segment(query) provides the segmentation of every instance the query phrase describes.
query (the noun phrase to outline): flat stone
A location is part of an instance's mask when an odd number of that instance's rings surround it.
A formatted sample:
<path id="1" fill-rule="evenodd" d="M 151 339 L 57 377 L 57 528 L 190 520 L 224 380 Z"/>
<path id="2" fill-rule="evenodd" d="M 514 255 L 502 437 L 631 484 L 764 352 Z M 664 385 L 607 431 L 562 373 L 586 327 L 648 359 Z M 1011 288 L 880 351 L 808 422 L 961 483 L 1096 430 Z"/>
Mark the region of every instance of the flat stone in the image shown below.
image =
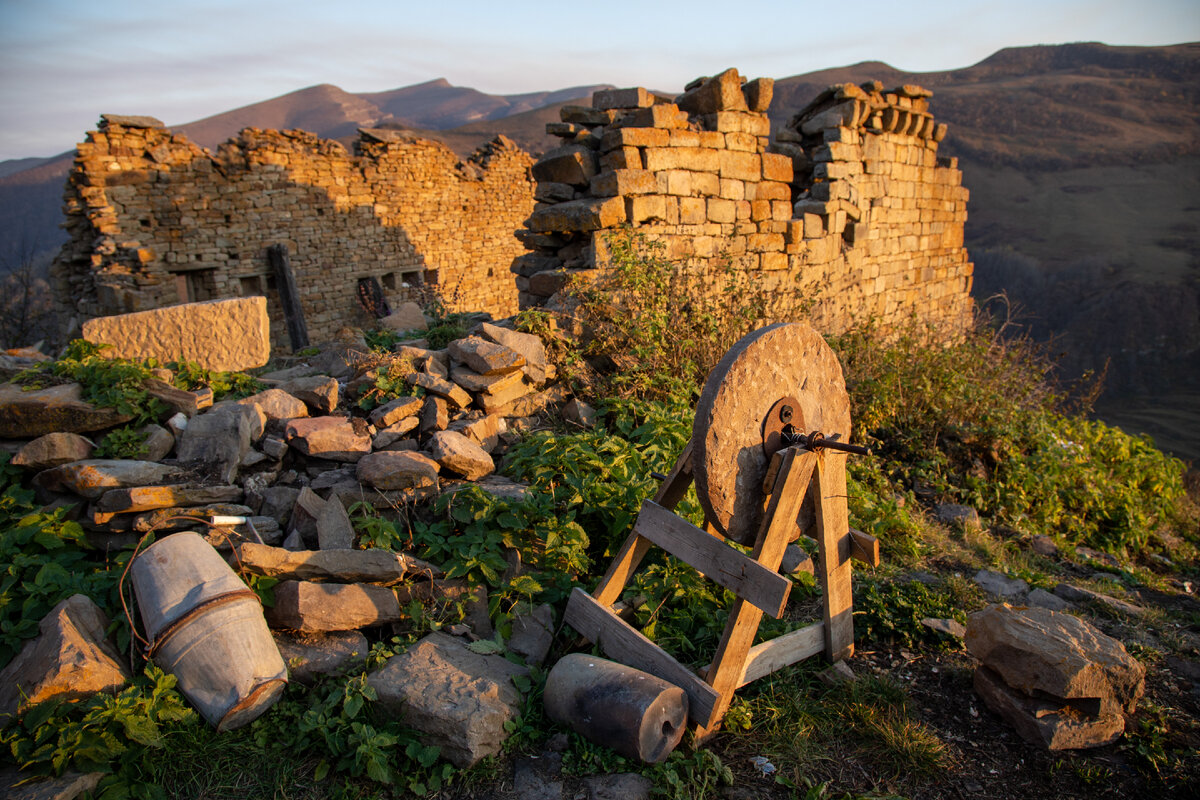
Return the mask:
<path id="1" fill-rule="evenodd" d="M 85 595 L 76 594 L 62 601 L 41 619 L 37 636 L 25 643 L 18 654 L 0 673 L 0 718 L 21 714 L 32 705 L 54 699 L 73 701 L 87 698 L 98 692 L 119 690 L 130 677 L 121 656 L 107 639 L 106 632 L 109 621 L 97 605 Z"/>
<path id="2" fill-rule="evenodd" d="M 587 800 L 649 800 L 653 787 L 653 780 L 636 773 L 617 773 L 585 777 L 583 781 L 587 793 Z"/>
<path id="3" fill-rule="evenodd" d="M 355 462 L 371 451 L 371 438 L 363 433 L 359 434 L 348 418 L 326 416 L 303 419 L 294 419 L 288 422 L 285 429 L 285 437 L 290 447 L 308 456 L 343 462 Z"/>
<path id="4" fill-rule="evenodd" d="M 277 521 L 281 526 L 286 528 L 289 523 L 292 509 L 295 504 L 300 491 L 294 487 L 280 486 L 271 486 L 263 489 L 260 494 L 260 501 L 256 513 L 271 517 Z"/>
<path id="5" fill-rule="evenodd" d="M 419 426 L 419 417 L 411 416 L 402 419 L 378 431 L 372 438 L 372 448 L 377 451 L 390 448 Z M 419 401 L 418 406 L 424 406 Z M 415 441 L 413 445 L 415 450 Z"/>
<path id="6" fill-rule="evenodd" d="M 190 420 L 180 439 L 177 452 L 180 463 L 200 465 L 209 470 L 224 483 L 232 482 L 243 459 L 249 451 L 252 438 L 252 422 L 247 415 L 238 413 L 228 408 L 219 408 L 201 414 Z"/>
<path id="7" fill-rule="evenodd" d="M 89 458 L 94 448 L 91 441 L 75 433 L 56 432 L 43 435 L 26 444 L 15 454 L 10 463 L 30 470 L 42 470 Z"/>
<path id="8" fill-rule="evenodd" d="M 519 353 L 503 345 L 478 337 L 472 336 L 450 342 L 447 349 L 452 358 L 465 364 L 468 368 L 481 375 L 492 375 L 519 370 L 525 363 L 525 358 Z"/>
<path id="9" fill-rule="evenodd" d="M 536 211 L 530 216 L 526 224 L 530 231 L 543 233 L 564 232 L 587 232 L 617 226 L 626 221 L 626 214 L 624 198 L 620 197 L 588 198 L 550 205 Z"/>
<path id="10" fill-rule="evenodd" d="M 142 457 L 148 461 L 160 461 L 167 457 L 175 447 L 176 441 L 175 437 L 168 429 L 153 423 L 149 423 L 138 430 L 145 436 L 142 446 Z"/>
<path id="11" fill-rule="evenodd" d="M 285 422 L 292 419 L 305 417 L 309 416 L 308 405 L 299 398 L 282 389 L 272 388 L 237 401 L 241 404 L 256 405 L 270 422 Z"/>
<path id="12" fill-rule="evenodd" d="M 405 616 L 393 590 L 369 584 L 338 584 L 288 580 L 274 586 L 274 607 L 265 609 L 266 617 L 271 627 L 308 632 L 351 630 L 398 621 Z"/>
<path id="13" fill-rule="evenodd" d="M 1014 598 L 1022 596 L 1028 589 L 1028 584 L 1022 579 L 1011 579 L 998 572 L 987 570 L 981 570 L 971 579 L 988 594 L 1003 598 Z"/>
<path id="14" fill-rule="evenodd" d="M 364 660 L 370 650 L 367 638 L 360 631 L 335 631 L 312 633 L 273 631 L 273 637 L 289 672 L 289 681 L 311 686 L 322 676 L 342 674 L 348 667 Z"/>
<path id="15" fill-rule="evenodd" d="M 164 123 L 156 118 L 148 115 L 135 115 L 101 114 L 100 123 L 101 130 L 111 125 L 116 125 L 133 128 L 165 128 Z"/>
<path id="16" fill-rule="evenodd" d="M 412 373 L 406 377 L 406 381 L 412 385 L 418 386 L 446 400 L 457 408 L 467 408 L 471 403 L 471 398 L 460 386 L 447 380 L 423 373 Z"/>
<path id="17" fill-rule="evenodd" d="M 81 386 L 73 382 L 25 392 L 21 386 L 5 383 L 0 385 L 0 438 L 30 438 L 57 432 L 77 433 L 103 430 L 127 422 L 133 418 L 131 414 L 123 414 L 112 408 L 99 408 L 83 400 Z"/>
<path id="18" fill-rule="evenodd" d="M 420 453 L 404 451 L 382 451 L 365 456 L 358 462 L 356 473 L 358 481 L 384 491 L 393 490 L 418 489 L 428 487 L 436 487 L 440 466 L 438 462 Z"/>
<path id="19" fill-rule="evenodd" d="M 591 178 L 597 171 L 596 155 L 590 148 L 580 145 L 566 145 L 550 150 L 530 168 L 535 181 L 566 184 L 577 186 L 586 186 Z"/>
<path id="20" fill-rule="evenodd" d="M 339 386 L 337 380 L 330 376 L 320 375 L 292 379 L 279 387 L 302 401 L 317 415 L 329 415 L 336 409 L 339 399 Z"/>
<path id="21" fill-rule="evenodd" d="M 110 513 L 147 511 L 162 508 L 185 506 L 195 506 L 223 502 L 240 502 L 243 497 L 243 490 L 236 486 L 194 486 L 180 485 L 154 486 L 150 485 L 128 488 L 109 489 L 102 494 L 96 506 L 99 510 Z"/>
<path id="22" fill-rule="evenodd" d="M 427 446 L 432 458 L 444 469 L 463 476 L 469 480 L 475 480 L 491 473 L 496 469 L 492 457 L 478 445 L 462 434 L 454 431 L 441 431 L 432 435 Z"/>
<path id="23" fill-rule="evenodd" d="M 1071 603 L 1051 593 L 1039 588 L 1036 588 L 1030 591 L 1026 599 L 1026 604 L 1030 606 L 1048 609 L 1054 611 L 1065 611 L 1074 608 Z"/>
<path id="24" fill-rule="evenodd" d="M 978 512 L 972 507 L 959 504 L 946 503 L 937 505 L 935 509 L 935 518 L 941 523 L 952 527 L 960 526 L 966 529 L 979 530 L 982 526 Z"/>
<path id="25" fill-rule="evenodd" d="M 205 414 L 220 412 L 233 414 L 244 417 L 249 425 L 251 442 L 257 442 L 264 434 L 269 420 L 265 412 L 255 403 L 245 404 L 230 400 L 224 400 L 212 405 Z M 188 427 L 194 422 L 194 418 L 189 422 Z"/>
<path id="26" fill-rule="evenodd" d="M 242 566 L 251 573 L 288 580 L 351 583 L 393 584 L 402 579 L 410 570 L 410 564 L 422 563 L 402 554 L 380 549 L 352 550 L 348 549 L 291 551 L 281 548 L 248 542 L 238 545 L 237 551 Z"/>
<path id="27" fill-rule="evenodd" d="M 691 114 L 708 114 L 723 111 L 748 111 L 746 100 L 742 90 L 742 81 L 737 69 L 731 68 L 711 78 L 706 79 L 697 87 L 677 97 L 675 101 L 679 109 Z"/>
<path id="28" fill-rule="evenodd" d="M 262 296 L 249 297 L 184 304 L 121 315 L 92 319 L 83 323 L 81 337 L 91 342 L 113 345 L 105 354 L 137 360 L 156 359 L 161 362 L 184 360 L 195 362 L 204 368 L 219 371 L 241 371 L 265 365 L 270 357 L 270 340 L 266 298 Z"/>
<path id="29" fill-rule="evenodd" d="M 1106 745 L 1116 740 L 1124 730 L 1126 719 L 1119 713 L 1095 715 L 1080 712 L 1071 706 L 1029 696 L 1006 685 L 999 675 L 987 667 L 981 667 L 975 670 L 974 687 L 987 706 L 1011 724 L 1022 737 L 1049 750 L 1080 749 Z"/>
<path id="30" fill-rule="evenodd" d="M 0 795 L 10 800 L 73 800 L 95 790 L 101 779 L 105 776 L 105 772 L 92 772 L 88 773 L 68 772 L 59 777 L 44 778 L 28 782 L 29 777 L 28 773 L 19 773 L 0 775 Z"/>
<path id="31" fill-rule="evenodd" d="M 1060 582 L 1054 589 L 1054 594 L 1068 601 L 1097 603 L 1119 613 L 1135 617 L 1145 614 L 1144 608 L 1120 599 L 1083 587 L 1064 582 Z"/>
<path id="32" fill-rule="evenodd" d="M 318 546 L 317 522 L 324 510 L 326 501 L 310 487 L 301 487 L 292 508 L 288 526 L 289 542 L 292 534 L 296 534 L 304 545 L 314 547 Z M 304 547 L 298 546 L 290 549 L 304 549 Z"/>
<path id="33" fill-rule="evenodd" d="M 492 474 L 473 482 L 467 481 L 446 481 L 442 494 L 454 494 L 470 486 L 477 487 L 499 499 L 519 503 L 529 498 L 530 493 L 529 486 L 499 475 Z"/>
<path id="34" fill-rule="evenodd" d="M 525 360 L 525 369 L 531 380 L 537 383 L 545 382 L 548 363 L 544 344 L 539 336 L 521 332 L 486 322 L 481 324 L 480 329 L 483 335 L 495 343 L 505 346 L 523 356 Z"/>
<path id="35" fill-rule="evenodd" d="M 337 502 L 327 502 L 316 522 L 319 548 L 323 551 L 340 550 L 349 550 L 353 548 L 355 537 L 354 529 L 344 506 Z"/>
<path id="36" fill-rule="evenodd" d="M 555 618 L 553 606 L 543 604 L 529 612 L 515 615 L 512 620 L 512 632 L 506 648 L 510 651 L 522 657 L 527 665 L 540 666 L 544 661 L 553 641 Z"/>
<path id="37" fill-rule="evenodd" d="M 506 415 L 510 405 L 523 398 L 529 396 L 533 391 L 532 387 L 521 380 L 501 389 L 495 389 L 481 393 L 478 398 L 480 406 L 489 414 Z"/>
<path id="38" fill-rule="evenodd" d="M 377 707 L 420 732 L 425 743 L 441 747 L 441 755 L 457 767 L 466 768 L 499 751 L 507 735 L 504 725 L 519 715 L 523 699 L 512 682 L 514 675 L 528 675 L 528 670 L 495 655 L 483 655 L 471 652 L 463 641 L 439 632 L 428 634 L 404 653 L 390 659 L 383 667 L 369 675 L 368 681 L 378 694 Z"/>
<path id="39" fill-rule="evenodd" d="M 1125 650 L 1124 646 L 1073 615 L 1039 608 L 1016 609 L 1003 605 L 992 605 L 969 616 L 966 644 L 971 654 L 997 673 L 1006 685 L 1029 696 L 1048 696 L 1066 701 L 1092 701 L 1100 714 L 1130 712 L 1144 691 L 1145 668 Z"/>
<path id="40" fill-rule="evenodd" d="M 489 414 L 468 422 L 457 430 L 489 454 L 497 447 L 500 441 L 500 437 L 507 429 L 505 418 L 497 414 Z"/>
<path id="41" fill-rule="evenodd" d="M 773 96 L 774 80 L 770 78 L 764 78 L 760 77 L 748 82 L 741 87 L 748 108 L 750 112 L 764 113 L 768 111 Z"/>
<path id="42" fill-rule="evenodd" d="M 921 620 L 921 624 L 926 627 L 937 632 L 960 639 L 965 637 L 966 633 L 966 628 L 956 620 L 949 618 L 932 618 L 926 617 Z"/>
<path id="43" fill-rule="evenodd" d="M 35 484 L 52 491 L 71 492 L 90 499 L 97 499 L 108 490 L 157 484 L 182 473 L 179 468 L 145 461 L 110 459 L 85 459 L 40 472 L 34 478 Z"/>
<path id="44" fill-rule="evenodd" d="M 197 527 L 195 520 L 209 518 L 213 516 L 252 516 L 251 508 L 244 505 L 223 503 L 184 507 L 171 507 L 142 512 L 132 515 L 132 530 L 143 534 L 153 529 L 166 533 Z"/>
<path id="45" fill-rule="evenodd" d="M 485 376 L 463 367 L 456 367 L 451 370 L 450 375 L 451 380 L 466 390 L 473 392 L 501 392 L 511 386 L 522 384 L 524 372 L 520 369 L 505 373 Z"/>
<path id="46" fill-rule="evenodd" d="M 447 401 L 440 397 L 426 396 L 420 415 L 419 424 L 419 429 L 422 435 L 441 430 L 445 430 L 449 423 L 449 410 Z"/>
<path id="47" fill-rule="evenodd" d="M 418 414 L 423 404 L 422 398 L 408 396 L 394 399 L 374 409 L 368 417 L 370 423 L 380 429 L 386 428 L 400 421 Z"/>
<path id="48" fill-rule="evenodd" d="M 411 302 L 403 302 L 391 314 L 378 320 L 379 324 L 388 330 L 403 331 L 408 331 L 412 330 L 421 331 L 428 329 L 428 320 L 418 304 Z"/>

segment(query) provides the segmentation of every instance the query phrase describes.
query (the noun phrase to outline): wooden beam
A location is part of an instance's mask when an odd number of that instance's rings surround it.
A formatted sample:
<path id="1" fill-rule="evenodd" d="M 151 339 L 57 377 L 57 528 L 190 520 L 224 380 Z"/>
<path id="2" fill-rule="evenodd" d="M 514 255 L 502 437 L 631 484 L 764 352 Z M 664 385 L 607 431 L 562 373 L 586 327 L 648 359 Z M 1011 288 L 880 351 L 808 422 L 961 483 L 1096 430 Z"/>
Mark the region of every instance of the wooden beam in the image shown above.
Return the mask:
<path id="1" fill-rule="evenodd" d="M 616 661 L 654 675 L 683 689 L 689 699 L 689 718 L 696 722 L 708 721 L 719 698 L 717 692 L 689 669 L 620 618 L 610 609 L 600 604 L 580 588 L 575 588 L 572 593 L 563 619 L 587 639 L 596 643 L 607 656 Z"/>
<path id="2" fill-rule="evenodd" d="M 725 542 L 712 536 L 682 518 L 651 501 L 645 501 L 635 524 L 635 532 L 702 573 L 711 580 L 742 598 L 757 608 L 778 619 L 784 611 L 792 584 L 788 579 L 748 557 Z"/>
<path id="3" fill-rule="evenodd" d="M 851 548 L 850 553 L 851 558 L 876 568 L 881 565 L 880 546 L 877 538 L 851 527 L 849 531 Z"/>
<path id="4" fill-rule="evenodd" d="M 786 450 L 751 556 L 760 564 L 773 571 L 778 569 L 786 547 L 796 526 L 796 519 L 813 474 L 816 462 L 816 455 L 797 446 Z M 734 602 L 720 645 L 706 678 L 719 695 L 719 700 L 708 719 L 700 722 L 695 734 L 696 741 L 702 741 L 715 732 L 742 680 L 749 651 L 761 620 L 762 611 L 738 597 Z"/>
<path id="5" fill-rule="evenodd" d="M 268 259 L 273 269 L 291 344 L 293 351 L 303 349 L 309 345 L 306 323 L 293 272 L 290 263 L 287 246 L 282 244 L 275 244 L 268 247 Z"/>
<path id="6" fill-rule="evenodd" d="M 789 632 L 769 641 L 754 645 L 747 654 L 746 664 L 739 684 L 739 688 L 788 666 L 823 652 L 825 646 L 824 639 L 824 623 L 818 622 L 804 628 Z"/>
<path id="7" fill-rule="evenodd" d="M 819 553 L 817 564 L 817 576 L 823 588 L 823 608 L 826 657 L 832 662 L 851 657 L 854 648 L 852 610 L 850 548 L 845 467 L 845 454 L 824 450 L 818 454 L 815 479 L 808 490 L 814 502 Z"/>
<path id="8" fill-rule="evenodd" d="M 667 477 L 659 488 L 653 499 L 656 504 L 668 509 L 672 509 L 682 500 L 693 480 L 693 444 L 690 439 Z"/>
<path id="9" fill-rule="evenodd" d="M 179 389 L 163 381 L 151 378 L 145 381 L 143 385 L 148 394 L 164 402 L 176 411 L 184 414 L 190 418 L 203 409 L 213 406 L 213 392 L 211 388 L 206 387 L 193 391 Z"/>

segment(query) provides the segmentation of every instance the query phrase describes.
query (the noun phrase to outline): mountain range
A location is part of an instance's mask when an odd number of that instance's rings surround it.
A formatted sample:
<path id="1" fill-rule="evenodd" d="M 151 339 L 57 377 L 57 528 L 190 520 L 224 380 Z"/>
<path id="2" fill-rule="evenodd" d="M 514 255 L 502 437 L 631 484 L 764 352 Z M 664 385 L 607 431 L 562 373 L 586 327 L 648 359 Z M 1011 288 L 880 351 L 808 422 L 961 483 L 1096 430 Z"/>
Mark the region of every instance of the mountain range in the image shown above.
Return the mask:
<path id="1" fill-rule="evenodd" d="M 1066 381 L 1108 365 L 1107 390 L 1100 407 L 1108 417 L 1137 430 L 1150 431 L 1181 455 L 1200 459 L 1200 285 L 1200 97 L 1200 42 L 1160 47 L 1113 47 L 1094 42 L 1004 49 L 968 68 L 912 74 L 875 61 L 777 79 L 770 115 L 778 126 L 829 84 L 878 80 L 889 86 L 914 82 L 933 90 L 932 111 L 950 130 L 940 152 L 958 157 L 971 195 L 966 243 L 976 264 L 976 297 L 982 302 L 1002 291 L 1026 331 L 1062 352 L 1060 372 Z M 565 103 L 587 104 L 597 85 L 515 95 L 491 95 L 437 80 L 384 92 L 354 94 L 327 83 L 172 128 L 210 149 L 245 127 L 299 128 L 344 141 L 355 139 L 358 127 L 398 127 L 441 140 L 463 157 L 500 132 L 537 155 L 557 143 L 544 130 Z M 60 245 L 61 193 L 73 152 L 51 158 L 0 161 L 0 268 L 28 257 L 46 264 Z"/>

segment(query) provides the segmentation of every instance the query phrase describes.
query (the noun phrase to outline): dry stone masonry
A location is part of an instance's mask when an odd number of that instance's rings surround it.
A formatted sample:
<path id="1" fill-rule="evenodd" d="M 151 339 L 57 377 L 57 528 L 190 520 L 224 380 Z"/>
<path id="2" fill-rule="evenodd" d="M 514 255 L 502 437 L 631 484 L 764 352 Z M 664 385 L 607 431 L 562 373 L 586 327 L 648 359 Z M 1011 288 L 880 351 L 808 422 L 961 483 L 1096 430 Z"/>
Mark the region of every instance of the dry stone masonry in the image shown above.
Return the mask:
<path id="1" fill-rule="evenodd" d="M 359 304 L 359 281 L 374 279 L 393 306 L 411 297 L 411 288 L 425 281 L 437 289 L 454 311 L 461 306 L 503 317 L 517 311 L 517 298 L 508 267 L 524 250 L 512 235 L 533 208 L 530 157 L 501 136 L 463 163 L 444 145 L 391 131 L 362 130 L 353 155 L 338 143 L 301 131 L 244 130 L 212 154 L 149 118 L 107 115 L 79 148 L 65 192 L 69 241 L 53 267 L 58 297 L 74 321 L 196 301 L 266 295 L 274 345 L 287 343 L 281 304 L 266 248 L 277 243 L 287 245 L 310 338 L 315 342 L 332 340 L 340 327 L 370 322 Z"/>
<path id="2" fill-rule="evenodd" d="M 746 83 L 732 68 L 715 77 L 695 81 L 673 102 L 640 88 L 596 92 L 591 108 L 568 105 L 547 129 L 565 141 L 534 165 L 538 205 L 520 235 L 533 251 L 514 264 L 522 305 L 545 304 L 573 274 L 606 264 L 605 235 L 626 224 L 665 244 L 669 258 L 689 261 L 708 291 L 719 291 L 724 281 L 706 280 L 728 264 L 759 279 L 782 303 L 812 305 L 816 325 L 825 331 L 843 329 L 855 320 L 873 319 L 887 326 L 912 316 L 955 326 L 967 321 L 972 266 L 962 245 L 967 197 L 955 159 L 938 159 L 937 148 L 946 131 L 928 112 L 929 91 L 908 85 L 885 93 L 879 83 L 833 86 L 800 111 L 771 141 L 767 114 L 774 82 L 762 78 Z"/>

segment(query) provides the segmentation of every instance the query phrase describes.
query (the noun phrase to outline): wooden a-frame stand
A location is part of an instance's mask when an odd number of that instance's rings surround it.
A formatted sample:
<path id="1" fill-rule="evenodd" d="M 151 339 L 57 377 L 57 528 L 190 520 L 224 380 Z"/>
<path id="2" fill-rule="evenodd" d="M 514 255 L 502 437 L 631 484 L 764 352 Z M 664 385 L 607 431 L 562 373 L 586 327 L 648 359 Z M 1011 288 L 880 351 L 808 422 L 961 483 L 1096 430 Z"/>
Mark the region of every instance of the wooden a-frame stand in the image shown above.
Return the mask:
<path id="1" fill-rule="evenodd" d="M 794 446 L 777 453 L 768 476 L 774 475 L 762 523 L 749 556 L 726 543 L 722 537 L 698 528 L 672 512 L 692 481 L 692 446 L 690 442 L 655 496 L 644 503 L 632 532 L 591 596 L 578 587 L 572 593 L 564 620 L 612 659 L 654 675 L 682 688 L 689 698 L 689 717 L 697 742 L 715 733 L 738 688 L 791 664 L 822 653 L 832 662 L 853 655 L 853 638 L 850 557 L 878 566 L 878 542 L 872 537 L 849 528 L 846 498 L 845 453 Z M 655 544 L 737 595 L 712 664 L 697 675 L 618 616 L 612 608 L 651 546 Z M 820 622 L 753 646 L 763 612 L 778 618 L 784 611 L 792 583 L 778 572 L 786 547 L 795 536 L 798 515 L 806 495 L 813 498 L 818 555 L 814 568 L 823 588 L 823 614 Z"/>

